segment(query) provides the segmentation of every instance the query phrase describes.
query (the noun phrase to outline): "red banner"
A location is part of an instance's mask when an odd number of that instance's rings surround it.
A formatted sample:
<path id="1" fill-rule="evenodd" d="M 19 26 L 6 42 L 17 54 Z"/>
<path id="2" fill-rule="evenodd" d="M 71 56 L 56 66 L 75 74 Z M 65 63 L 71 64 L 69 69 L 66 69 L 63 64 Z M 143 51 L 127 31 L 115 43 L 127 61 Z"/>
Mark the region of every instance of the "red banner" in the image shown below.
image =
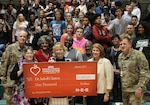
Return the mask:
<path id="1" fill-rule="evenodd" d="M 97 83 L 96 79 L 97 77 L 97 63 L 95 62 L 54 62 L 52 63 L 27 63 L 23 64 L 24 73 L 25 87 L 26 97 L 29 98 L 51 97 L 70 96 L 92 96 L 97 94 L 96 90 L 97 86 L 96 87 Z"/>

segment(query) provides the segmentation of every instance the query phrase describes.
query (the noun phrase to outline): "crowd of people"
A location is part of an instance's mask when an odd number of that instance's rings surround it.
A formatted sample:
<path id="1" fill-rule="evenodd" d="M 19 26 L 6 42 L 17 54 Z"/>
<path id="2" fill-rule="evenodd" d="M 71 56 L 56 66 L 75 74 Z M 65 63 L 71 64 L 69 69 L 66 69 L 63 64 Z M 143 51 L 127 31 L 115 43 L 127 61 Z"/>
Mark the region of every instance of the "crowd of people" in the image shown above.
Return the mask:
<path id="1" fill-rule="evenodd" d="M 150 83 L 147 82 L 150 80 L 150 31 L 148 30 L 150 21 L 150 5 L 148 6 L 147 13 L 143 18 L 139 4 L 136 0 L 129 0 L 129 3 L 123 9 L 123 0 L 20 0 L 20 4 L 17 8 L 12 0 L 6 6 L 0 2 L 0 53 L 1 61 L 0 78 L 5 89 L 4 95 L 7 105 L 73 105 L 76 103 L 87 105 L 109 105 L 109 102 L 123 102 L 124 105 L 140 105 L 143 101 L 143 97 L 145 90 L 150 90 Z M 25 62 L 63 62 L 65 61 L 85 61 L 89 62 L 93 61 L 97 61 L 97 96 L 77 97 L 57 97 L 51 98 L 47 97 L 27 99 L 25 95 L 23 72 L 22 64 Z"/>

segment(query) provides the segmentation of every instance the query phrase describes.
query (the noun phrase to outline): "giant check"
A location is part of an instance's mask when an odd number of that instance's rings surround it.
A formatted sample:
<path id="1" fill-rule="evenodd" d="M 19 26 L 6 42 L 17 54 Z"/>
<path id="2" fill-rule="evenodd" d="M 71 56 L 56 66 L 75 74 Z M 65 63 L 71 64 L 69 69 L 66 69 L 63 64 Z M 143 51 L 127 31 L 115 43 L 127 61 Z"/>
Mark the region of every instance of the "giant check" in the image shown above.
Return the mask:
<path id="1" fill-rule="evenodd" d="M 27 63 L 23 64 L 24 73 L 25 87 L 26 97 L 31 98 L 47 97 L 51 97 L 72 96 L 92 96 L 97 94 L 96 90 L 97 84 L 97 80 L 96 82 L 97 76 L 97 72 L 96 74 L 97 68 L 97 63 L 95 62 L 56 62 L 52 63 Z"/>

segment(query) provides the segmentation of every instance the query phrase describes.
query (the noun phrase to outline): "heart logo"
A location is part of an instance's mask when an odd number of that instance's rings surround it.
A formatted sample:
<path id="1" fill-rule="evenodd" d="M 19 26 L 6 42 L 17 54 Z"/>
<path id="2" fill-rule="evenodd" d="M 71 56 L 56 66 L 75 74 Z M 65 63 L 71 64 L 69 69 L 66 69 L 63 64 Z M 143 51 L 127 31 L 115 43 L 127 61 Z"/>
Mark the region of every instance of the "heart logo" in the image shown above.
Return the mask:
<path id="1" fill-rule="evenodd" d="M 30 68 L 30 72 L 35 76 L 37 76 L 40 72 L 41 71 L 40 67 L 38 67 L 35 63 L 34 66 Z"/>

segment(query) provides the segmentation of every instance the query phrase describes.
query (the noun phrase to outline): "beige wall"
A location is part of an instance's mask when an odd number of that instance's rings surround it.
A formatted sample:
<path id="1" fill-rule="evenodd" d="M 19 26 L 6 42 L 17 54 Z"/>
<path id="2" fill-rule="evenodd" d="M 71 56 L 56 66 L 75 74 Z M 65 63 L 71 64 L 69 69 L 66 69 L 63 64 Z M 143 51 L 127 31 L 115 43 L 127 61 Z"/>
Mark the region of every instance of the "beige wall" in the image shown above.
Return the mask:
<path id="1" fill-rule="evenodd" d="M 150 4 L 150 0 L 138 0 L 141 4 L 142 10 L 142 14 L 145 15 L 147 11 L 146 9 L 147 9 L 148 4 Z M 4 4 L 8 4 L 9 0 L 0 0 L 0 2 Z M 21 0 L 14 0 L 14 4 L 17 5 L 19 5 L 19 1 Z M 130 0 L 124 0 L 124 6 L 127 2 L 128 1 Z"/>
<path id="2" fill-rule="evenodd" d="M 8 4 L 9 2 L 9 0 L 0 0 L 1 3 L 4 4 Z M 16 3 L 18 5 L 20 1 L 21 0 L 13 0 L 15 5 Z"/>

